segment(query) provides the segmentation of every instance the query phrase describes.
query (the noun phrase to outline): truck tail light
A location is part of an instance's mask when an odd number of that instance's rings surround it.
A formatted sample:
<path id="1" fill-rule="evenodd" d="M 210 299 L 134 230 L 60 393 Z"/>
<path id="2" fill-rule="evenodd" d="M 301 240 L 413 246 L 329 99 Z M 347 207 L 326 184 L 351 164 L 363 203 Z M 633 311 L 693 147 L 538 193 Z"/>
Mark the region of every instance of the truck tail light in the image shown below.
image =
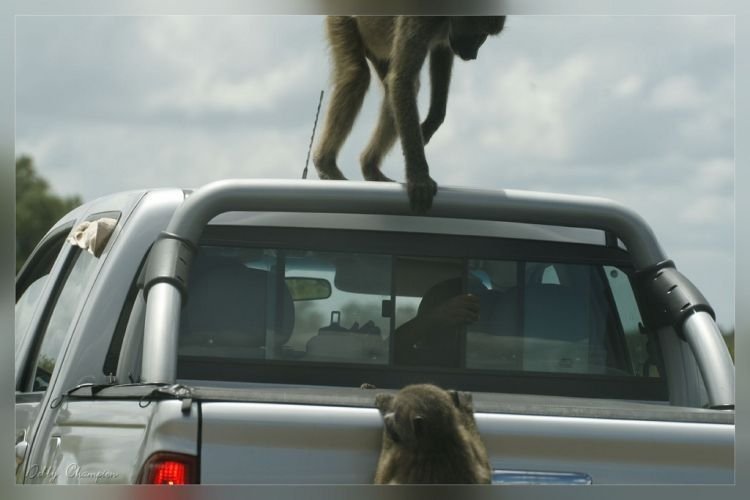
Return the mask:
<path id="1" fill-rule="evenodd" d="M 197 469 L 197 460 L 195 456 L 185 454 L 166 452 L 158 452 L 151 455 L 144 464 L 139 477 L 138 482 L 144 484 L 178 485 L 182 484 L 198 484 Z"/>

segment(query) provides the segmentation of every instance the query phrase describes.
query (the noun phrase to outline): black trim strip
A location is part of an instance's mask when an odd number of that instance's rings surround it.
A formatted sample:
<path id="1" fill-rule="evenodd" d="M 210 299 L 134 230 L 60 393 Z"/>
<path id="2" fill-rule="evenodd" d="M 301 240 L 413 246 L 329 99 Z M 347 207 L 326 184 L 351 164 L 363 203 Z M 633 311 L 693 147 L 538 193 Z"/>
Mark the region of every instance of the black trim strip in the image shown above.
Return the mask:
<path id="1" fill-rule="evenodd" d="M 611 399 L 574 398 L 542 395 L 514 394 L 507 391 L 473 393 L 473 404 L 475 413 L 485 413 L 616 419 L 677 422 L 709 423 L 733 425 L 735 412 L 730 409 L 710 409 L 681 407 L 637 401 L 619 401 Z M 270 386 L 243 385 L 233 384 L 227 387 L 215 385 L 204 385 L 180 386 L 188 391 L 193 402 L 199 402 L 199 409 L 204 404 L 214 402 L 265 403 L 316 406 L 329 406 L 374 408 L 375 396 L 380 393 L 395 393 L 394 389 L 363 389 L 356 387 L 293 385 L 274 384 Z M 69 397 L 71 402 L 82 400 L 131 400 L 141 402 L 169 398 L 169 392 L 158 392 L 156 398 L 153 384 L 127 384 L 103 387 L 94 394 L 72 393 Z M 195 381 L 185 379 L 184 383 L 191 384 Z"/>
<path id="2" fill-rule="evenodd" d="M 430 383 L 459 390 L 595 398 L 655 401 L 668 401 L 668 392 L 664 379 L 614 375 L 583 375 L 560 373 L 514 372 L 498 372 L 486 370 L 467 370 L 431 367 L 412 367 L 393 365 L 362 365 L 318 362 L 302 364 L 284 361 L 268 361 L 235 359 L 183 355 L 178 358 L 177 375 L 179 379 L 351 387 L 357 387 L 366 382 L 380 388 L 398 388 L 415 383 Z"/>
<path id="3" fill-rule="evenodd" d="M 526 240 L 497 237 L 444 235 L 382 231 L 326 229 L 231 226 L 210 225 L 205 228 L 199 246 L 256 246 L 266 248 L 303 249 L 307 250 L 361 252 L 380 254 L 428 257 L 450 257 L 478 259 L 522 260 L 538 262 L 607 264 L 628 267 L 633 267 L 629 254 L 622 249 L 581 243 L 566 243 L 537 240 Z"/>

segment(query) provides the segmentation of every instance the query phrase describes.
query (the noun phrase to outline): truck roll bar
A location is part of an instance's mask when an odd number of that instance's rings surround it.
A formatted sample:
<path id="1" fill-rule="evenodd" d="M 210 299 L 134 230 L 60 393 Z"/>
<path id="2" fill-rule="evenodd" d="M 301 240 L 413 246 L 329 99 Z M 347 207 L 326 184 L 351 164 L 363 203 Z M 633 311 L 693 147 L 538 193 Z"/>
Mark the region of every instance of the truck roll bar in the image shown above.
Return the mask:
<path id="1" fill-rule="evenodd" d="M 144 382 L 173 384 L 176 377 L 177 340 L 183 289 L 178 280 L 171 280 L 164 276 L 164 269 L 182 268 L 177 259 L 191 256 L 205 227 L 211 219 L 223 213 L 233 211 L 253 211 L 411 215 L 405 185 L 394 183 L 335 181 L 239 179 L 213 182 L 198 189 L 177 208 L 165 232 L 169 236 L 168 257 L 149 255 L 149 259 L 159 260 L 152 280 L 146 277 L 148 293 L 143 349 L 142 378 Z M 636 271 L 647 271 L 667 259 L 651 229 L 639 214 L 618 203 L 602 198 L 510 190 L 484 190 L 441 186 L 426 217 L 485 220 L 599 229 L 612 234 L 624 243 L 632 257 Z M 711 406 L 726 406 L 734 403 L 734 373 L 724 370 L 718 383 L 706 382 Z M 721 350 L 697 348 L 701 345 L 715 346 L 721 335 L 714 326 L 716 339 L 698 342 L 688 333 L 687 337 L 705 377 L 713 374 L 707 368 L 720 362 Z M 692 317 L 684 323 L 686 333 L 694 330 L 700 319 Z M 700 336 L 713 331 L 700 329 Z"/>

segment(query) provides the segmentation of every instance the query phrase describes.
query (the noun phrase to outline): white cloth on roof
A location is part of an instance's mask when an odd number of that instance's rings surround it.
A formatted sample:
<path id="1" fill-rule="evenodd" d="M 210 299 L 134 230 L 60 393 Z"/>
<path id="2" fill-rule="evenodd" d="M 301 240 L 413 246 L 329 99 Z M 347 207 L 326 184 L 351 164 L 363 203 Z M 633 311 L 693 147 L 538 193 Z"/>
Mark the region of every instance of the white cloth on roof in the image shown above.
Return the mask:
<path id="1" fill-rule="evenodd" d="M 100 256 L 117 224 L 117 220 L 105 217 L 91 221 L 84 221 L 78 224 L 71 232 L 67 239 L 68 243 L 86 250 L 96 257 Z"/>

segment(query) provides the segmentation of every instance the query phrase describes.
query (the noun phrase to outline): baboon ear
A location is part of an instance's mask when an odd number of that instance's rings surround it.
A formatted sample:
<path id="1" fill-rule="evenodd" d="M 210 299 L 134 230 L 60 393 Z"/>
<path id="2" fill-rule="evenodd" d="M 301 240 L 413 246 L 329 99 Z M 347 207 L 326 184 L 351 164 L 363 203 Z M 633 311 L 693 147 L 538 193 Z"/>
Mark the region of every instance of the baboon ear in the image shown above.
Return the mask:
<path id="1" fill-rule="evenodd" d="M 375 401 L 375 406 L 380 410 L 381 415 L 385 415 L 391 409 L 394 396 L 390 394 L 381 394 L 376 394 Z"/>
<path id="2" fill-rule="evenodd" d="M 472 394 L 469 392 L 458 391 L 452 390 L 447 390 L 457 408 L 466 410 L 473 411 L 473 401 Z"/>
<path id="3" fill-rule="evenodd" d="M 420 438 L 424 431 L 424 417 L 418 415 L 412 418 L 412 423 L 415 437 Z"/>

